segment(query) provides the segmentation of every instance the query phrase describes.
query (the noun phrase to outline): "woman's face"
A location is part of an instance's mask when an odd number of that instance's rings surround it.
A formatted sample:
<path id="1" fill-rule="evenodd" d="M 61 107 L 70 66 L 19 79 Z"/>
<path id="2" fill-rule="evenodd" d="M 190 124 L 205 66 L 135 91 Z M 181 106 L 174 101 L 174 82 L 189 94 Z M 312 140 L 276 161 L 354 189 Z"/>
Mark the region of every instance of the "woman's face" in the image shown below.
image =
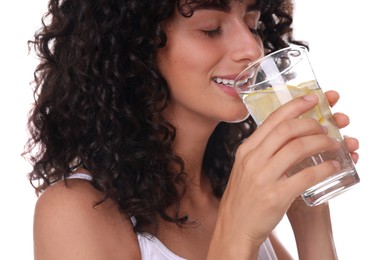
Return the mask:
<path id="1" fill-rule="evenodd" d="M 253 1 L 238 1 L 232 0 L 229 9 L 213 8 L 204 8 L 196 9 L 191 17 L 184 17 L 177 10 L 171 20 L 162 25 L 167 35 L 167 45 L 157 53 L 157 64 L 162 74 L 167 81 L 171 92 L 171 100 L 168 112 L 170 116 L 204 120 L 210 120 L 217 123 L 221 121 L 233 122 L 245 119 L 248 113 L 240 98 L 232 87 L 234 78 L 251 62 L 262 56 L 264 52 L 261 39 L 251 30 L 257 28 L 261 12 L 252 8 Z"/>

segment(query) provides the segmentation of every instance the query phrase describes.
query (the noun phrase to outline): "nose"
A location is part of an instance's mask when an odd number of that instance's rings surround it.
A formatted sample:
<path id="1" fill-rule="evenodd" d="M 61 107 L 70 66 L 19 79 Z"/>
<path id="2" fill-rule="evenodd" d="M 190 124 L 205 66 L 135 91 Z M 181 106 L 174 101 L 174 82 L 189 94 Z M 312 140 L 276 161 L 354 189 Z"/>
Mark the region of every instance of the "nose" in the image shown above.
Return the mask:
<path id="1" fill-rule="evenodd" d="M 262 41 L 260 37 L 253 34 L 245 24 L 236 28 L 234 36 L 231 38 L 233 39 L 232 46 L 233 46 L 232 53 L 232 59 L 237 62 L 249 63 L 257 59 L 261 58 L 264 54 L 264 49 Z"/>

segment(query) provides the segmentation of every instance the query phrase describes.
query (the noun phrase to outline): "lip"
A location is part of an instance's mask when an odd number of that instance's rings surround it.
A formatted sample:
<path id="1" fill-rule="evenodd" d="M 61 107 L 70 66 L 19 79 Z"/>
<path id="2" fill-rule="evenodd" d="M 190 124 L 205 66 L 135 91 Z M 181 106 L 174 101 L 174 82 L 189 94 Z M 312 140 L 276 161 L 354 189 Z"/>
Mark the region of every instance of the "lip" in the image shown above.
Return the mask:
<path id="1" fill-rule="evenodd" d="M 213 83 L 217 85 L 220 90 L 229 96 L 234 97 L 238 97 L 238 93 L 237 92 L 233 87 L 227 86 L 223 84 L 215 83 L 217 82 L 212 81 Z"/>
<path id="2" fill-rule="evenodd" d="M 212 79 L 216 78 L 220 78 L 229 80 L 233 80 L 234 82 L 235 78 L 240 74 L 234 74 L 232 75 L 217 75 L 212 77 Z"/>
<path id="3" fill-rule="evenodd" d="M 238 97 L 238 94 L 234 88 L 234 81 L 238 74 L 235 74 L 231 75 L 215 76 L 211 78 L 212 83 L 213 83 L 218 86 L 218 88 L 229 96 L 234 97 Z M 228 84 L 224 84 L 222 81 L 217 83 L 217 79 L 220 81 L 220 79 L 229 81 L 230 83 Z M 233 84 L 230 84 L 231 82 Z"/>

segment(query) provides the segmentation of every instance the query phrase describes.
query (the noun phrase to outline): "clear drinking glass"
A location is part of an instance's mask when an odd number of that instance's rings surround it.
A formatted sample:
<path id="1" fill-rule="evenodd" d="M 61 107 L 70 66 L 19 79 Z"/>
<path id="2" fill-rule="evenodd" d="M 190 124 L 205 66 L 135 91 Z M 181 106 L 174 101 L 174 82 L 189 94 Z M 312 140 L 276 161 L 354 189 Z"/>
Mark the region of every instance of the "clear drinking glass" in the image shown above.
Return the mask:
<path id="1" fill-rule="evenodd" d="M 280 106 L 294 98 L 304 95 L 313 93 L 319 97 L 319 102 L 316 107 L 302 115 L 302 117 L 312 117 L 318 121 L 328 129 L 328 135 L 341 141 L 343 147 L 337 152 L 322 152 L 306 159 L 289 169 L 287 174 L 292 175 L 304 168 L 315 165 L 327 160 L 337 160 L 340 164 L 341 169 L 336 173 L 320 183 L 304 191 L 301 195 L 307 205 L 314 206 L 323 203 L 340 194 L 357 184 L 360 180 L 348 150 L 338 128 L 335 123 L 328 103 L 317 81 L 310 63 L 307 49 L 301 46 L 291 46 L 272 53 L 252 63 L 237 76 L 234 86 L 254 120 L 259 126 L 267 117 L 267 116 Z"/>

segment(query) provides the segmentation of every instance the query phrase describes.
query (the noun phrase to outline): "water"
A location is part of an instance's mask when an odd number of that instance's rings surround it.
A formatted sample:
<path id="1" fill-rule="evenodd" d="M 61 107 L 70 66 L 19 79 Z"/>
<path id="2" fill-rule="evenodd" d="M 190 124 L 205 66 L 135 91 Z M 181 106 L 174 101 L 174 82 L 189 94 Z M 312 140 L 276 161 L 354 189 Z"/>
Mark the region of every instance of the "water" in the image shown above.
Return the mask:
<path id="1" fill-rule="evenodd" d="M 340 132 L 334 121 L 329 105 L 322 91 L 319 87 L 316 81 L 309 81 L 296 86 L 286 85 L 282 87 L 277 87 L 276 92 L 271 88 L 253 91 L 248 93 L 240 93 L 240 96 L 247 107 L 255 122 L 259 125 L 275 110 L 287 101 L 293 98 L 308 94 L 314 94 L 318 96 L 319 102 L 316 107 L 302 115 L 303 118 L 313 118 L 328 129 L 328 136 L 338 139 L 341 143 L 341 149 L 336 152 L 324 152 L 307 158 L 288 169 L 287 174 L 290 176 L 298 172 L 307 167 L 313 166 L 328 160 L 337 160 L 340 164 L 341 170 L 334 175 L 328 178 L 324 181 L 310 188 L 301 194 L 307 205 L 312 206 L 323 203 L 347 190 L 355 184 L 359 182 L 359 178 L 350 155 Z"/>

